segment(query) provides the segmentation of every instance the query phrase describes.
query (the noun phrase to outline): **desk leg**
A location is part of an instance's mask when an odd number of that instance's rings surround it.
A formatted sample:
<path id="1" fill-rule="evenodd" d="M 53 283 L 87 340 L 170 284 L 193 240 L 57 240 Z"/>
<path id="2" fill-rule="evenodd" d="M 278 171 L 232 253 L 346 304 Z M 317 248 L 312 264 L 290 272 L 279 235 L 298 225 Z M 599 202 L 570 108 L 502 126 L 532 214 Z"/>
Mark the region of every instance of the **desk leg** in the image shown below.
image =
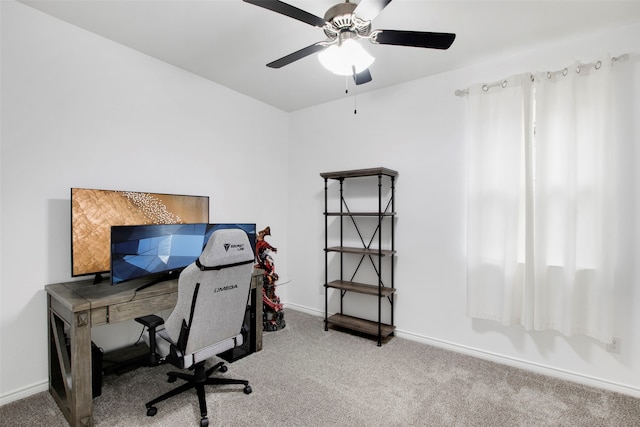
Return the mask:
<path id="1" fill-rule="evenodd" d="M 73 324 L 71 326 L 71 357 L 72 369 L 71 371 L 72 381 L 75 386 L 73 391 L 74 399 L 75 424 L 78 426 L 93 426 L 92 409 L 92 365 L 91 340 L 90 311 L 75 313 Z"/>
<path id="2" fill-rule="evenodd" d="M 61 313 L 51 309 L 51 300 L 49 300 L 49 337 L 49 353 L 50 391 L 60 408 L 72 427 L 93 426 L 92 411 L 91 341 L 91 331 L 89 317 L 89 311 Z M 69 349 L 67 349 L 67 341 L 65 335 L 65 326 L 69 328 Z"/>
<path id="3" fill-rule="evenodd" d="M 255 287 L 252 287 L 250 295 L 251 295 L 251 315 L 250 322 L 251 320 L 250 335 L 250 352 L 252 353 L 263 350 L 262 349 L 263 319 L 262 280 L 261 276 L 256 279 L 254 278 Z"/>

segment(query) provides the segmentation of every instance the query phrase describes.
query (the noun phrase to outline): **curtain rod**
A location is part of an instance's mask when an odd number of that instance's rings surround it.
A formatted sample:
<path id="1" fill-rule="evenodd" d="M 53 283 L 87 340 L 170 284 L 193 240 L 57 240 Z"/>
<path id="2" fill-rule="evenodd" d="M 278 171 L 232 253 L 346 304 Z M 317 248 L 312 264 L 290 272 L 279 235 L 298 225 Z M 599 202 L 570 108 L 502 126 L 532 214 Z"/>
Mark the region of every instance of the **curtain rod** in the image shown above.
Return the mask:
<path id="1" fill-rule="evenodd" d="M 597 70 L 602 66 L 602 61 L 598 60 L 587 64 L 581 64 L 576 67 L 576 73 L 579 73 L 583 70 L 593 67 Z M 504 79 L 493 83 L 483 84 L 482 89 L 485 93 L 491 88 L 499 86 L 506 88 L 508 80 Z M 559 74 L 566 76 L 569 70 L 567 66 L 563 69 L 546 73 L 547 78 L 551 78 Z M 629 58 L 629 54 L 623 54 L 616 57 L 612 57 L 611 60 L 612 64 L 618 62 L 626 62 Z M 457 89 L 455 92 L 455 96 L 462 97 L 469 95 L 469 89 Z M 534 74 L 531 74 L 532 82 L 534 79 Z"/>

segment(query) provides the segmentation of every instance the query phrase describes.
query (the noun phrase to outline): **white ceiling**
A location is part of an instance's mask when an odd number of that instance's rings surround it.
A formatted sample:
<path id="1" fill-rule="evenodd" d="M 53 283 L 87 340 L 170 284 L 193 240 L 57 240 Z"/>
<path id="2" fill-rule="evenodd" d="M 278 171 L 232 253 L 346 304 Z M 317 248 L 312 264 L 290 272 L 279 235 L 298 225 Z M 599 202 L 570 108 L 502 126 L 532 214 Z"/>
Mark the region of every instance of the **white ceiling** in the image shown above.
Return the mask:
<path id="1" fill-rule="evenodd" d="M 330 101 L 345 96 L 345 78 L 334 75 L 322 68 L 314 54 L 280 69 L 267 68 L 265 64 L 326 38 L 321 29 L 239 0 L 22 0 L 21 2 L 68 22 L 286 111 L 292 111 Z M 374 81 L 358 86 L 357 92 L 361 93 L 458 68 L 486 58 L 552 40 L 575 37 L 581 34 L 640 22 L 640 0 L 615 1 L 611 0 L 590 1 L 568 0 L 542 1 L 509 0 L 497 1 L 473 0 L 393 0 L 373 21 L 372 28 L 456 33 L 457 37 L 449 51 L 373 44 L 362 40 L 364 47 L 377 59 L 370 68 Z M 341 0 L 290 0 L 286 2 L 322 18 L 327 8 Z"/>

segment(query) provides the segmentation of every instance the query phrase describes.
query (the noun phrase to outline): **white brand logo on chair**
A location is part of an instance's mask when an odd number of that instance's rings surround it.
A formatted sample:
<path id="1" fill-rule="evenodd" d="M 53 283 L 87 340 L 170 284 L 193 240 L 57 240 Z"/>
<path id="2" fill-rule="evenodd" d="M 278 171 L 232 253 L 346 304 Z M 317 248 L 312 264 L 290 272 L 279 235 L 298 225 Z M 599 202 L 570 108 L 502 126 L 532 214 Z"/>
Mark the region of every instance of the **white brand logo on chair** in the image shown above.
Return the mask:
<path id="1" fill-rule="evenodd" d="M 236 245 L 228 244 L 228 243 L 223 245 L 227 253 L 230 248 L 235 248 L 239 251 L 244 251 L 244 244 L 234 244 Z"/>

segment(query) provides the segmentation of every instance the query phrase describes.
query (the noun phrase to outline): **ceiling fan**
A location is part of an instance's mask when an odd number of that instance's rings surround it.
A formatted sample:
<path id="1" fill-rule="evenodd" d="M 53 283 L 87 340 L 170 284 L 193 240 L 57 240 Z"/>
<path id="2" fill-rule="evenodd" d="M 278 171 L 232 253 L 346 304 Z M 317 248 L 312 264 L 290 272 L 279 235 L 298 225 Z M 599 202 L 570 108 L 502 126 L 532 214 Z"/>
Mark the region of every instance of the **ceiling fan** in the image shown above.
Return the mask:
<path id="1" fill-rule="evenodd" d="M 356 85 L 368 82 L 372 80 L 369 68 L 374 59 L 357 42 L 361 39 L 368 39 L 372 44 L 393 45 L 438 49 L 448 49 L 457 35 L 450 33 L 371 29 L 371 22 L 392 0 L 362 0 L 357 4 L 346 1 L 330 7 L 322 18 L 291 5 L 278 0 L 244 0 L 244 1 L 323 29 L 327 39 L 313 44 L 267 64 L 271 68 L 280 68 L 315 53 L 320 53 L 319 58 L 323 65 L 337 74 L 346 75 L 353 75 Z M 345 57 L 344 49 L 347 46 L 365 53 L 361 63 Z M 332 65 L 327 64 L 334 59 L 329 57 L 335 55 L 340 56 L 339 51 L 346 62 Z"/>

